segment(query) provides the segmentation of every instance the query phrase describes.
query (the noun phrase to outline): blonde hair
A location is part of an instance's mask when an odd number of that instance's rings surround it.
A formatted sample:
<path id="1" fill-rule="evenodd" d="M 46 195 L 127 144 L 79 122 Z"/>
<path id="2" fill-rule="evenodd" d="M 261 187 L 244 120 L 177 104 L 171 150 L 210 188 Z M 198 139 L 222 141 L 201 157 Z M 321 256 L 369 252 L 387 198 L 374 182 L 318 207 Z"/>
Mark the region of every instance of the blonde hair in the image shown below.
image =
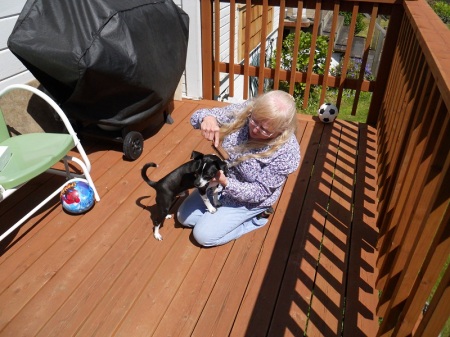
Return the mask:
<path id="1" fill-rule="evenodd" d="M 247 154 L 240 157 L 231 164 L 236 165 L 248 159 L 267 157 L 271 155 L 290 139 L 291 135 L 296 133 L 297 125 L 296 113 L 297 113 L 295 102 L 292 96 L 285 92 L 280 90 L 276 90 L 265 93 L 252 101 L 241 111 L 237 111 L 235 120 L 230 124 L 223 125 L 220 130 L 222 139 L 226 136 L 242 128 L 247 122 L 247 120 L 250 115 L 255 119 L 261 121 L 269 121 L 272 132 L 281 133 L 277 136 L 269 139 L 251 139 L 234 150 L 240 152 L 244 153 L 250 150 L 262 148 L 269 146 L 268 150 L 263 152 Z"/>

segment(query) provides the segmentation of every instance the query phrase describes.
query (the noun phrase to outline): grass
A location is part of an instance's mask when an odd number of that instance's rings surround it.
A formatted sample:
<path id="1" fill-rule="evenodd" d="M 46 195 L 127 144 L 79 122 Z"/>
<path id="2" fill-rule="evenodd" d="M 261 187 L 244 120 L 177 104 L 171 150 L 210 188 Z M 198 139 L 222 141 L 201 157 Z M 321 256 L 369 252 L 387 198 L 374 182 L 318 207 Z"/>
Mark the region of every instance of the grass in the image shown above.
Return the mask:
<path id="1" fill-rule="evenodd" d="M 367 120 L 368 113 L 372 96 L 372 93 L 368 92 L 361 92 L 359 98 L 356 116 L 351 114 L 355 94 L 355 90 L 345 89 L 342 96 L 341 103 L 339 109 L 339 113 L 338 118 L 343 120 L 362 123 L 365 123 Z M 307 109 L 299 108 L 299 111 L 304 114 L 313 115 L 317 115 L 317 111 L 319 107 L 318 99 L 314 99 L 315 96 L 319 96 L 313 94 L 309 102 Z M 330 89 L 326 95 L 325 102 L 336 104 L 338 92 L 336 89 Z M 320 91 L 320 86 L 316 90 Z M 302 105 L 300 103 L 298 105 Z"/>
<path id="2" fill-rule="evenodd" d="M 440 274 L 438 281 L 432 290 L 432 291 L 427 301 L 429 303 L 432 299 L 437 288 L 447 268 L 449 268 L 450 264 L 450 256 L 448 256 L 447 259 L 446 263 L 444 265 L 443 269 Z M 441 333 L 440 337 L 450 337 L 450 316 L 447 320 L 446 324 L 445 324 Z"/>

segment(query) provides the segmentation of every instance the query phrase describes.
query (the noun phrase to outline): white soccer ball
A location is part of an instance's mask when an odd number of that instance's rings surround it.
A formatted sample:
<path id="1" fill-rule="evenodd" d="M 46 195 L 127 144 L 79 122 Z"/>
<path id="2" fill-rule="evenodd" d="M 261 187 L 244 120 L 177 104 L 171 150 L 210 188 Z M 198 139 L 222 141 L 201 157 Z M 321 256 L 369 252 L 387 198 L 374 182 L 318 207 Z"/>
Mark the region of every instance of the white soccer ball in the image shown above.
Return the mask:
<path id="1" fill-rule="evenodd" d="M 324 123 L 330 123 L 334 121 L 337 116 L 339 112 L 336 106 L 330 103 L 323 103 L 318 110 L 318 116 L 320 120 Z"/>

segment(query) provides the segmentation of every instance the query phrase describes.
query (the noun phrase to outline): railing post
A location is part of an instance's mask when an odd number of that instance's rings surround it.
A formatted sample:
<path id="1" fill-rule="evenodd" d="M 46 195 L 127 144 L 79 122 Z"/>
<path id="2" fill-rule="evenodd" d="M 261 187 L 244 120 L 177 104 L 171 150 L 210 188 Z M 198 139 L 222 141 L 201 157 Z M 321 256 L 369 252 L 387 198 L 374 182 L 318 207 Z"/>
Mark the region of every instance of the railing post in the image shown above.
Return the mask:
<path id="1" fill-rule="evenodd" d="M 395 52 L 395 48 L 397 44 L 398 37 L 403 18 L 404 12 L 403 8 L 401 6 L 395 6 L 391 14 L 390 21 L 387 33 L 381 58 L 378 69 L 382 69 L 384 71 L 378 71 L 374 90 L 367 118 L 367 124 L 375 127 L 377 123 L 379 112 L 381 108 L 389 76 L 393 58 Z"/>

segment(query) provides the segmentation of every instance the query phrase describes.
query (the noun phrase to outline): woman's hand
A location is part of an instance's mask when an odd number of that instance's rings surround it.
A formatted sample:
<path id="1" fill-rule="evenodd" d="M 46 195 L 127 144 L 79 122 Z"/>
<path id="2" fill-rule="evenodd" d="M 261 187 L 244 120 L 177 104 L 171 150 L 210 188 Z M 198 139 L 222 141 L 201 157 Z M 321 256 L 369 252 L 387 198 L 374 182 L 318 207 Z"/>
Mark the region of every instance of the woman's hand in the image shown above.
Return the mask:
<path id="1" fill-rule="evenodd" d="M 219 133 L 220 128 L 216 118 L 212 116 L 207 116 L 205 117 L 204 117 L 200 127 L 203 137 L 207 139 L 208 140 L 213 141 L 214 145 L 214 146 L 218 147 L 219 145 L 220 135 L 220 131 Z"/>
<path id="2" fill-rule="evenodd" d="M 228 180 L 223 171 L 221 170 L 220 169 L 213 180 L 211 180 L 219 183 L 223 186 L 226 187 L 228 184 Z"/>

